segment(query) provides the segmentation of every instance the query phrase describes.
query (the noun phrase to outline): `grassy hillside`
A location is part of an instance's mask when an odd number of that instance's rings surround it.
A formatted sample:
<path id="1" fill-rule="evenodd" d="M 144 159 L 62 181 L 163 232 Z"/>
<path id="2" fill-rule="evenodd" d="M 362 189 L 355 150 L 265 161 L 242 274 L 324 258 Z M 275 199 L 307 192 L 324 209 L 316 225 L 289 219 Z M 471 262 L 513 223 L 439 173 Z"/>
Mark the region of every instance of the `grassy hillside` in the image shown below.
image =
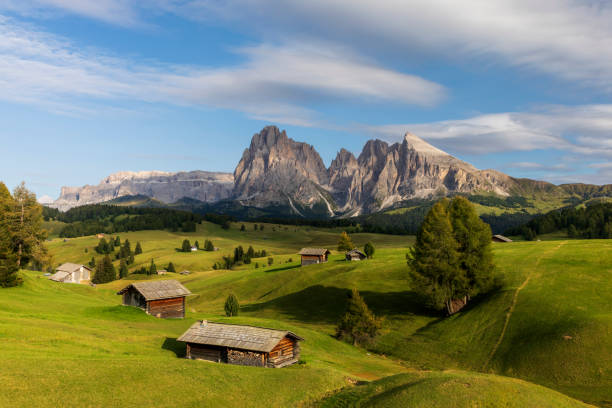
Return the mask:
<path id="1" fill-rule="evenodd" d="M 197 317 L 222 320 L 223 302 L 229 291 L 236 293 L 242 305 L 242 315 L 233 321 L 292 329 L 307 338 L 304 355 L 307 364 L 289 369 L 322 370 L 307 380 L 302 394 L 279 397 L 272 405 L 301 400 L 313 401 L 331 391 L 347 385 L 346 378 L 374 379 L 410 369 L 410 375 L 424 376 L 422 381 L 409 376 L 398 380 L 408 389 L 418 391 L 421 383 L 461 389 L 454 380 L 465 375 L 473 376 L 471 383 L 484 388 L 478 393 L 476 386 L 457 396 L 468 401 L 472 391 L 485 396 L 500 392 L 539 393 L 540 386 L 521 391 L 524 383 L 471 373 L 424 373 L 420 370 L 460 369 L 516 377 L 546 386 L 578 399 L 603 406 L 612 406 L 612 242 L 604 240 L 582 240 L 526 242 L 494 245 L 495 257 L 503 284 L 500 290 L 484 298 L 475 300 L 463 311 L 446 319 L 423 310 L 408 281 L 405 254 L 412 238 L 371 234 L 354 234 L 353 239 L 361 246 L 370 239 L 378 249 L 373 260 L 348 263 L 335 253 L 327 264 L 299 267 L 296 252 L 303 246 L 335 246 L 339 232 L 313 228 L 266 225 L 264 231 L 254 231 L 251 223 L 245 232 L 239 231 L 240 223 L 225 231 L 216 225 L 203 223 L 197 233 L 185 234 L 156 231 L 120 234 L 132 242 L 141 241 L 145 254 L 137 256 L 137 264 L 148 264 L 152 256 L 159 267 L 171 260 L 179 269 L 194 271 L 190 276 L 174 275 L 196 294 L 187 303 L 189 318 L 185 321 L 160 321 L 118 306 L 119 298 L 112 294 L 130 280 L 117 281 L 97 288 L 50 286 L 48 282 L 31 277 L 23 290 L 31 291 L 23 322 L 26 327 L 34 315 L 36 324 L 50 325 L 49 331 L 42 338 L 50 339 L 60 327 L 76 327 L 72 330 L 87 334 L 87 339 L 57 341 L 64 354 L 95 360 L 135 355 L 138 361 L 150 353 L 163 361 L 173 357 L 183 367 L 169 350 L 161 348 L 166 338 L 173 339 Z M 345 307 L 347 290 L 357 287 L 375 313 L 385 318 L 382 335 L 368 349 L 387 358 L 370 355 L 338 342 L 330 336 Z M 274 258 L 273 266 L 255 269 L 254 264 L 242 266 L 232 271 L 210 270 L 212 264 L 238 244 L 268 250 Z M 84 262 L 91 258 L 96 238 L 86 237 L 67 241 L 55 240 L 49 245 L 56 261 Z M 218 252 L 179 253 L 174 251 L 183 238 L 203 240 L 209 238 L 222 249 Z M 74 326 L 61 310 L 71 309 L 75 292 L 99 305 L 100 309 L 87 308 L 89 315 L 75 317 Z M 244 368 L 214 366 L 215 376 L 238 372 Z M 22 307 L 10 300 L 0 305 L 0 310 L 19 311 Z M 58 294 L 48 301 L 43 298 L 50 288 L 66 295 L 59 305 Z M 447 400 L 435 393 L 431 406 L 447 405 Z M 16 359 L 23 354 L 20 342 L 15 340 L 13 355 Z M 50 358 L 51 351 L 45 346 L 39 356 L 41 360 Z M 90 343 L 95 353 L 82 355 L 82 347 Z M 9 334 L 9 338 L 28 335 L 24 331 Z M 118 327 L 106 337 L 107 326 Z M 48 318 L 46 302 L 55 315 Z M 421 398 L 412 392 L 405 398 Z M 401 360 L 404 369 L 393 360 Z M 63 324 L 55 326 L 54 318 Z M 329 377 L 325 370 L 335 373 Z"/>
<path id="2" fill-rule="evenodd" d="M 447 371 L 443 372 L 418 372 L 396 375 L 345 390 L 323 401 L 320 406 L 324 408 L 341 407 L 400 407 L 423 408 L 436 406 L 441 407 L 492 407 L 521 408 L 525 407 L 556 408 L 585 407 L 589 406 L 552 390 L 523 381 L 499 376 L 457 371 Z M 435 395 L 435 404 L 431 399 Z"/>

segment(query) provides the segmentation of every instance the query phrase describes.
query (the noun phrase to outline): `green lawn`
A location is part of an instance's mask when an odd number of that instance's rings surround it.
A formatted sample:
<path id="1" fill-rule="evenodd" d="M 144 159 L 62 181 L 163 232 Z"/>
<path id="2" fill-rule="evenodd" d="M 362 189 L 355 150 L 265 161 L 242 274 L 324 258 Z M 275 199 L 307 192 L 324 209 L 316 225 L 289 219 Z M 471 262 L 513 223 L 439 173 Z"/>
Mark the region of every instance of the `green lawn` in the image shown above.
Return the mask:
<path id="1" fill-rule="evenodd" d="M 1 291 L 0 305 L 0 366 L 0 382 L 9 386 L 0 393 L 0 405 L 57 406 L 60 400 L 67 406 L 133 405 L 153 406 L 288 406 L 317 404 L 344 387 L 343 392 L 323 402 L 338 401 L 339 406 L 471 406 L 581 406 L 558 392 L 601 406 L 612 406 L 612 241 L 574 240 L 494 244 L 495 258 L 503 284 L 499 290 L 468 305 L 464 311 L 446 319 L 423 309 L 408 282 L 405 255 L 413 237 L 355 233 L 353 240 L 360 246 L 371 240 L 377 249 L 374 260 L 348 263 L 335 251 L 327 264 L 299 267 L 297 252 L 303 246 L 324 246 L 334 249 L 340 230 L 266 225 L 264 232 L 256 231 L 247 223 L 247 232 L 239 232 L 240 223 L 225 231 L 213 224 L 203 223 L 195 234 L 148 231 L 118 234 L 124 239 L 141 242 L 145 254 L 137 256 L 137 266 L 148 264 L 153 257 L 160 268 L 172 261 L 178 270 L 193 270 L 191 275 L 170 274 L 170 278 L 179 279 L 195 294 L 188 299 L 186 320 L 158 320 L 136 309 L 121 307 L 116 291 L 134 279 L 151 278 L 140 275 L 96 287 L 50 283 L 38 273 L 26 272 L 24 287 Z M 302 364 L 279 370 L 221 365 L 179 358 L 185 350 L 175 340 L 194 320 L 202 318 L 293 330 L 304 338 Z M 335 324 L 344 311 L 348 289 L 357 287 L 373 311 L 384 318 L 383 332 L 365 351 L 333 339 Z M 211 265 L 238 245 L 271 252 L 275 264 L 255 269 L 254 263 L 229 271 L 211 269 Z M 55 239 L 49 246 L 56 262 L 88 262 L 98 241 L 93 236 L 66 241 Z M 184 237 L 202 243 L 211 238 L 220 252 L 176 253 Z M 239 318 L 224 318 L 223 303 L 230 291 L 237 295 L 242 306 Z M 368 381 L 399 374 L 369 385 L 353 387 L 355 381 Z M 63 388 L 64 378 L 75 378 L 71 387 Z M 477 396 L 482 397 L 476 405 L 470 403 Z"/>

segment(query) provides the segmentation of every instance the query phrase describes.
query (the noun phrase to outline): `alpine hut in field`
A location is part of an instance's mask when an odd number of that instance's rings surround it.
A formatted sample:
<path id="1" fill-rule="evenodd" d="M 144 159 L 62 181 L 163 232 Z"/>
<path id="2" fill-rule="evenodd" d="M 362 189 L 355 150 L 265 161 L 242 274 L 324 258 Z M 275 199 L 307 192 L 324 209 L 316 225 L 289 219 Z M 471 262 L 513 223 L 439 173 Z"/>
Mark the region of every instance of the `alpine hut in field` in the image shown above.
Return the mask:
<path id="1" fill-rule="evenodd" d="M 323 248 L 302 248 L 299 253 L 301 256 L 301 265 L 304 266 L 306 265 L 323 263 L 328 261 L 328 256 L 331 252 L 327 249 Z"/>
<path id="2" fill-rule="evenodd" d="M 85 265 L 70 263 L 65 263 L 56 268 L 56 272 L 48 278 L 56 282 L 69 283 L 80 283 L 83 281 L 89 281 L 91 276 L 91 269 Z"/>
<path id="3" fill-rule="evenodd" d="M 129 285 L 116 294 L 123 296 L 123 305 L 130 306 L 136 306 L 146 311 L 146 313 L 160 318 L 184 318 L 185 314 L 185 297 L 192 293 L 176 280 L 160 280 L 158 281 L 152 281 L 136 282 Z"/>
<path id="4" fill-rule="evenodd" d="M 195 323 L 177 340 L 186 343 L 186 358 L 212 361 L 238 365 L 279 368 L 296 363 L 299 359 L 300 352 L 299 341 L 304 340 L 292 332 L 258 327 L 208 322 L 204 320 Z"/>
<path id="5" fill-rule="evenodd" d="M 502 235 L 496 234 L 498 235 L 493 235 L 492 240 L 494 242 L 506 243 L 513 242 L 512 239 L 506 237 Z"/>
<path id="6" fill-rule="evenodd" d="M 358 261 L 366 259 L 367 257 L 364 253 L 359 250 L 355 249 L 352 250 L 346 253 L 346 260 L 349 261 Z"/>

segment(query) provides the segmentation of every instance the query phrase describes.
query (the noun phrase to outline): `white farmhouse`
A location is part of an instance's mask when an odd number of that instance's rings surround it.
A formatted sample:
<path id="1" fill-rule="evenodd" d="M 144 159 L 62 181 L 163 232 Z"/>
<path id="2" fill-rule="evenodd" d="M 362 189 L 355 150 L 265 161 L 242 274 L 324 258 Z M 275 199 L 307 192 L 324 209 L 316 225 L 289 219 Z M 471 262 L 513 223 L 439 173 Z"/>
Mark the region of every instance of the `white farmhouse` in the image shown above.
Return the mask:
<path id="1" fill-rule="evenodd" d="M 81 283 L 84 281 L 89 281 L 91 278 L 91 269 L 87 266 L 78 264 L 70 263 L 64 263 L 57 268 L 55 273 L 49 277 L 49 279 L 57 282 L 70 283 Z"/>

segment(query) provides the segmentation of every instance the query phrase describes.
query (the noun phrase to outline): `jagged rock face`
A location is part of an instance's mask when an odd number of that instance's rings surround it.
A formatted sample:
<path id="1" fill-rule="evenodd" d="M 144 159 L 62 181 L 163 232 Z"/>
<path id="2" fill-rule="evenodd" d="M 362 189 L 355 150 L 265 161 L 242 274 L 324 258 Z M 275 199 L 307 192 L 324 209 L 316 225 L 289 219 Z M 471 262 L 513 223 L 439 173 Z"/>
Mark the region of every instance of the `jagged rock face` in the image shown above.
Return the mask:
<path id="1" fill-rule="evenodd" d="M 511 178 L 500 173 L 492 171 L 480 171 L 469 164 L 453 157 L 408 132 L 402 142 L 391 145 L 379 140 L 368 141 L 355 164 L 345 153 L 340 153 L 329 169 L 332 193 L 335 198 L 346 201 L 336 202 L 339 207 L 345 209 L 352 208 L 364 213 L 381 210 L 399 201 L 414 198 L 425 198 L 459 192 L 468 193 L 476 191 L 491 191 L 505 196 L 511 183 Z"/>
<path id="2" fill-rule="evenodd" d="M 122 172 L 116 173 L 104 179 L 96 186 L 87 185 L 82 187 L 62 187 L 60 198 L 49 206 L 65 211 L 73 207 L 104 202 L 124 196 L 133 195 L 144 195 L 168 203 L 173 203 L 184 197 L 191 198 L 206 202 L 214 202 L 231 197 L 233 185 L 233 176 L 229 173 L 222 173 L 198 171 L 173 173 L 150 171 L 152 172 Z"/>
<path id="3" fill-rule="evenodd" d="M 242 158 L 235 170 L 234 175 L 235 184 L 234 191 L 234 197 L 244 203 L 255 206 L 280 205 L 289 205 L 293 207 L 296 202 L 302 205 L 310 206 L 324 199 L 320 186 L 328 185 L 328 177 L 327 170 L 320 156 L 312 146 L 305 143 L 296 142 L 288 138 L 285 131 L 280 132 L 276 126 L 265 127 L 260 133 L 254 135 L 249 148 L 244 151 Z M 298 213 L 299 209 L 293 208 Z"/>

